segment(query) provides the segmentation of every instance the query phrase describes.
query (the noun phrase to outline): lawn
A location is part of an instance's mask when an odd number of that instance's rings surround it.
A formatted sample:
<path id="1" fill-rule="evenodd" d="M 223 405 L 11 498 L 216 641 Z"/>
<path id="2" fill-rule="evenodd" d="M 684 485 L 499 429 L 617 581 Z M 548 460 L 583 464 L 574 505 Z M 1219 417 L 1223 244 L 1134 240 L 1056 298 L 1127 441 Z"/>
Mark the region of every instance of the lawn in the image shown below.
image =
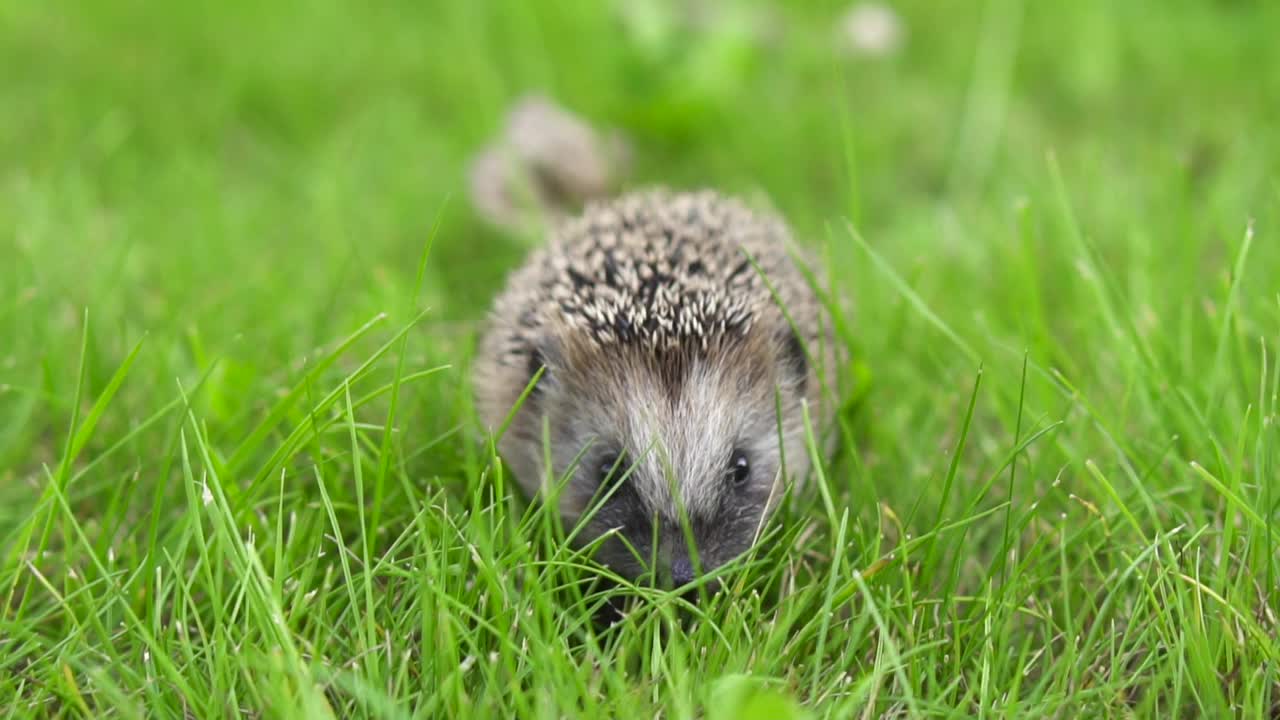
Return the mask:
<path id="1" fill-rule="evenodd" d="M 843 3 L 713 3 L 693 22 L 657 2 L 156 2 L 71 0 L 0 3 L 0 690 L 0 715 L 8 717 L 911 717 L 1280 717 L 1280 128 L 1280 4 L 1239 1 L 896 3 L 905 35 L 887 56 L 849 55 L 836 40 Z M 847 391 L 840 448 L 715 596 L 693 604 L 675 592 L 592 583 L 601 573 L 503 473 L 472 407 L 468 371 L 487 304 L 536 239 L 487 224 L 469 202 L 466 169 L 517 98 L 534 90 L 629 138 L 634 161 L 627 185 L 708 186 L 769 201 L 787 217 L 838 290 L 857 385 Z M 612 627 L 593 620 L 606 604 L 625 608 Z"/>

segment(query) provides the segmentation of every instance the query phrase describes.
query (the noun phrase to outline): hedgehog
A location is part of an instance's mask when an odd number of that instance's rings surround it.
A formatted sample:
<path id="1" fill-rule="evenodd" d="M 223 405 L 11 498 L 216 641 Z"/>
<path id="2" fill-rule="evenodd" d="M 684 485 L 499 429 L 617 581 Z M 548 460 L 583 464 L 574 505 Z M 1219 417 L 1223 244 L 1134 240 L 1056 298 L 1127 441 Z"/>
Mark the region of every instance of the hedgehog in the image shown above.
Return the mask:
<path id="1" fill-rule="evenodd" d="M 831 421 L 833 389 L 827 378 L 836 358 L 834 338 L 818 295 L 802 270 L 799 251 L 782 219 L 712 190 L 685 191 L 651 188 L 596 202 L 552 231 L 549 242 L 512 273 L 494 303 L 473 370 L 479 418 L 492 430 L 510 420 L 497 448 L 527 496 L 553 501 L 563 522 L 576 527 L 575 543 L 593 545 L 596 559 L 626 578 L 651 577 L 668 586 L 684 586 L 750 549 L 786 492 L 801 487 L 810 468 L 804 414 L 818 432 Z"/>

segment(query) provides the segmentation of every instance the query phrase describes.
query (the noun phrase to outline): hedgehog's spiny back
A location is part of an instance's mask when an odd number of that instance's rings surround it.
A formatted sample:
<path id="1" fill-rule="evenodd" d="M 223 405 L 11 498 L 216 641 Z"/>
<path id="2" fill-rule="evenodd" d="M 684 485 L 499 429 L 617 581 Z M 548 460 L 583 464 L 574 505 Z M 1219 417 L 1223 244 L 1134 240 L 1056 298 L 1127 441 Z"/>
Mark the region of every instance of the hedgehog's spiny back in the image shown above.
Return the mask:
<path id="1" fill-rule="evenodd" d="M 757 214 L 740 203 L 709 192 L 678 194 L 650 190 L 589 207 L 584 215 L 560 227 L 547 248 L 536 255 L 525 270 L 512 278 L 507 302 L 500 301 L 498 313 L 517 311 L 513 340 L 518 347 L 526 333 L 536 333 L 551 321 L 581 333 L 598 345 L 627 344 L 654 351 L 707 343 L 715 338 L 745 333 L 760 312 L 773 302 L 770 293 L 747 253 L 776 281 L 803 282 L 786 258 L 787 229 L 774 217 Z"/>

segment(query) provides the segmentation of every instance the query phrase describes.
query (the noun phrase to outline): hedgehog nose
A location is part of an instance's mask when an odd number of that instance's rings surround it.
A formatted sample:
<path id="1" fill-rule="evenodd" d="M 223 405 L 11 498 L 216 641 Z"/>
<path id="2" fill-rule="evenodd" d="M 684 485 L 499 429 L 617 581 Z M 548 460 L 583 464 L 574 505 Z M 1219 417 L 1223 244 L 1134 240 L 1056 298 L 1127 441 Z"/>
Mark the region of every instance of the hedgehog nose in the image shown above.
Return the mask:
<path id="1" fill-rule="evenodd" d="M 688 557 L 680 556 L 673 559 L 671 563 L 671 577 L 675 586 L 682 586 L 690 583 L 695 579 L 696 575 L 691 561 Z"/>

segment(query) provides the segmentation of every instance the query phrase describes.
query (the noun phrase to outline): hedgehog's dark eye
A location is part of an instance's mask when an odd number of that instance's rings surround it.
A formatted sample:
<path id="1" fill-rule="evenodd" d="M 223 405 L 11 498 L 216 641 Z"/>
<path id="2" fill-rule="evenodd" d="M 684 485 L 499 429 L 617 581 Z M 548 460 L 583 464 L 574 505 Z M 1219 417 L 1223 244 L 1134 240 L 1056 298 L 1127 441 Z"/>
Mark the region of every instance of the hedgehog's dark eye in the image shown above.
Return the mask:
<path id="1" fill-rule="evenodd" d="M 731 456 L 728 469 L 729 475 L 735 487 L 740 487 L 745 485 L 750 476 L 750 463 L 745 451 L 739 450 L 735 450 Z"/>
<path id="2" fill-rule="evenodd" d="M 625 453 L 611 452 L 601 457 L 598 467 L 598 482 L 600 486 L 604 486 L 608 483 L 616 483 L 621 481 L 627 472 L 629 465 Z"/>

